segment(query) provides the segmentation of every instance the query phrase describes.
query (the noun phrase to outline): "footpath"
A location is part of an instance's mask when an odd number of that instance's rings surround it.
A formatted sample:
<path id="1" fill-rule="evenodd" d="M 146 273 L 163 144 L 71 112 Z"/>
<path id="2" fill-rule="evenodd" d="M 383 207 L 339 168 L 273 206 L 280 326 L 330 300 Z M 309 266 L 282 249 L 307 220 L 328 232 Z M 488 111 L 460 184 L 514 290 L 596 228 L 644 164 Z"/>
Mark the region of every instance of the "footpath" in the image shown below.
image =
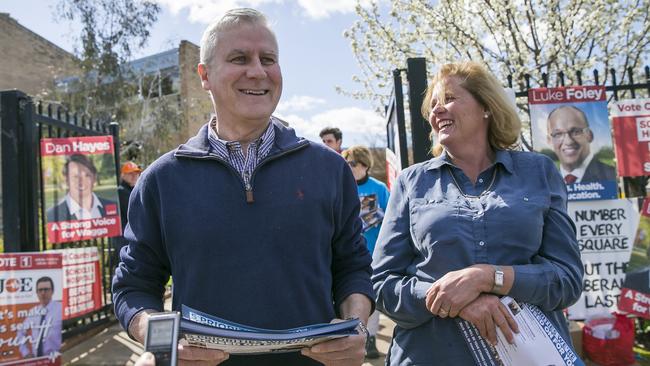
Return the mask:
<path id="1" fill-rule="evenodd" d="M 63 353 L 63 365 L 118 365 L 122 366 L 127 365 L 133 365 L 139 356 L 144 351 L 142 345 L 130 339 L 126 333 L 117 322 L 111 325 L 99 333 L 91 337 L 72 347 Z M 380 316 L 380 328 L 377 338 L 377 347 L 382 355 L 380 358 L 365 361 L 364 366 L 377 366 L 384 365 L 384 356 L 387 352 L 392 334 L 394 323 L 383 315 Z"/>

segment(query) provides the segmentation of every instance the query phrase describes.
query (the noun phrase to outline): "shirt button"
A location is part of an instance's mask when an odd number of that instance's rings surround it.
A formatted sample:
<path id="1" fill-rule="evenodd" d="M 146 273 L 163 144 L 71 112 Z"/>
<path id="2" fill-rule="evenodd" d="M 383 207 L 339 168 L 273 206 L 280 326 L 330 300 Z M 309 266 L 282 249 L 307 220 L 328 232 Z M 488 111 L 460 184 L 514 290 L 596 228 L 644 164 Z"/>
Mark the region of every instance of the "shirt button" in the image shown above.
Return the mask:
<path id="1" fill-rule="evenodd" d="M 485 242 L 484 241 L 480 241 L 478 244 L 481 246 L 484 246 Z"/>
<path id="2" fill-rule="evenodd" d="M 483 183 L 484 180 L 481 178 L 478 179 L 479 183 Z"/>
<path id="3" fill-rule="evenodd" d="M 528 197 L 524 197 L 523 200 L 525 201 L 529 201 L 529 198 Z"/>

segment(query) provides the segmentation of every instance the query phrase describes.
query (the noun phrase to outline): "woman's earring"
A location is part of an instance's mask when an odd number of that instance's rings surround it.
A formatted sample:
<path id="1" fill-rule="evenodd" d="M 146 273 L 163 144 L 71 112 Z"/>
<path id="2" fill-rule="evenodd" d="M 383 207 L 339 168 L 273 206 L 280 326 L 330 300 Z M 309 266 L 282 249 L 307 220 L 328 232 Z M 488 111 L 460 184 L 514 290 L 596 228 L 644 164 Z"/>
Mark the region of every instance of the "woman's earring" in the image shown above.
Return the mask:
<path id="1" fill-rule="evenodd" d="M 484 115 L 485 120 L 486 119 L 489 118 L 489 113 L 486 112 Z"/>

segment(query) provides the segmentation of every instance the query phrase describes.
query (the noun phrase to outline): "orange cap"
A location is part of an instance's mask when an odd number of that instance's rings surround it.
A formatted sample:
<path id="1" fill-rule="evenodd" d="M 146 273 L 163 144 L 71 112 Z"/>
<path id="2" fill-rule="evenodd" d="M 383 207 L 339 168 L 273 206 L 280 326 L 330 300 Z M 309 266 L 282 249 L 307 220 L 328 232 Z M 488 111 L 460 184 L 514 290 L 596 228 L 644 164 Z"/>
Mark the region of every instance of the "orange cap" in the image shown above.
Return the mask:
<path id="1" fill-rule="evenodd" d="M 131 161 L 127 161 L 129 162 L 124 163 L 121 168 L 121 174 L 125 174 L 135 172 L 141 172 L 142 170 L 137 164 Z"/>

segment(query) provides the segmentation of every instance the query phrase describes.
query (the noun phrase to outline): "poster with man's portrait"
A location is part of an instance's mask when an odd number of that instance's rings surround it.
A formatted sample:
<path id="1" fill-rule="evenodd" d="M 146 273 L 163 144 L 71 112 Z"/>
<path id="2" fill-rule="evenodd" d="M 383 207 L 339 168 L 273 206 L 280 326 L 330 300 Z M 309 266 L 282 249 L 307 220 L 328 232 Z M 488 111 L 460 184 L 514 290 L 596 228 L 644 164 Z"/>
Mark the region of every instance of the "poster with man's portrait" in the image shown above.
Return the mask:
<path id="1" fill-rule="evenodd" d="M 118 201 L 116 173 L 112 135 L 86 137 L 54 138 L 41 139 L 41 150 L 48 242 L 59 243 L 107 237 L 121 236 L 121 228 Z"/>
<path id="2" fill-rule="evenodd" d="M 533 146 L 535 150 L 550 157 L 555 161 L 567 187 L 569 201 L 616 199 L 617 195 L 616 168 L 614 161 L 614 152 L 608 115 L 605 86 L 575 86 L 573 87 L 545 88 L 531 89 L 528 96 L 530 111 Z"/>
<path id="3" fill-rule="evenodd" d="M 0 281 L 2 285 L 0 293 L 0 337 L 0 364 L 23 365 L 45 365 L 56 366 L 61 365 L 62 321 L 62 296 L 63 292 L 62 267 L 62 255 L 57 253 L 0 253 Z"/>

